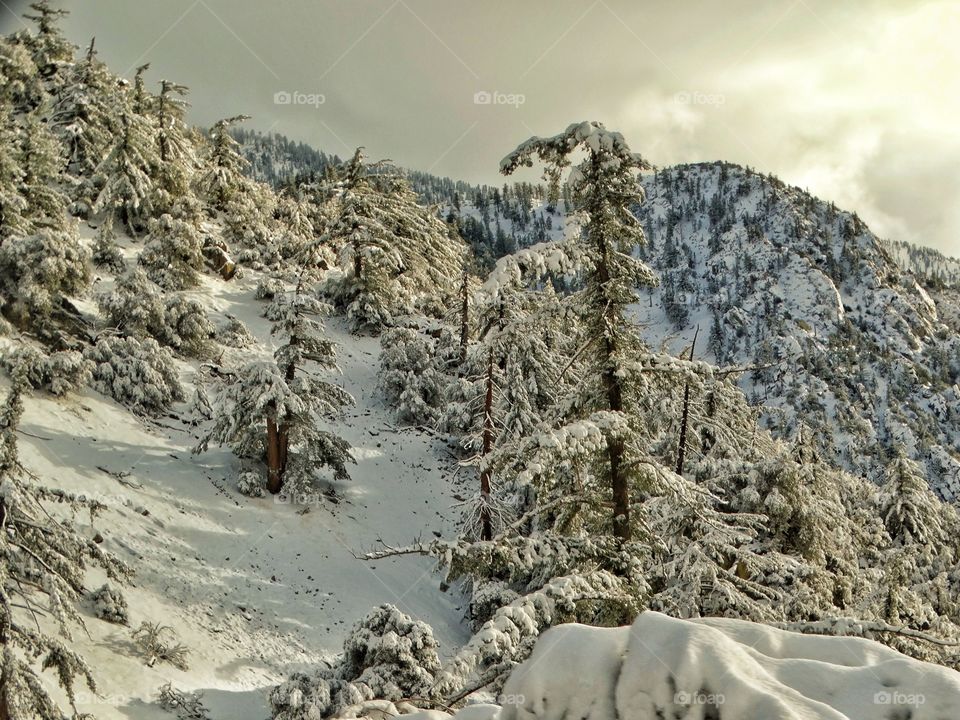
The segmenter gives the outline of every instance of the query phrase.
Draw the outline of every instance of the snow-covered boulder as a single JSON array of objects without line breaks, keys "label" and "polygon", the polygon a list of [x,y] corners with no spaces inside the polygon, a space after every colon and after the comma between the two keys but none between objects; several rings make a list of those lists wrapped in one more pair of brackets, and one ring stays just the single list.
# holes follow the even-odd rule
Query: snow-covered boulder
[{"label": "snow-covered boulder", "polygon": [[[632,626],[612,629],[573,624],[557,626],[541,636],[531,657],[514,671],[502,691],[500,712],[481,711],[482,717],[500,720],[558,720],[571,717],[586,720],[656,720],[660,718],[750,720],[954,720],[960,716],[960,672],[914,660],[871,640],[804,635],[745,621],[715,618],[680,620],[655,612],[644,612]],[[459,720],[476,717],[477,711],[469,707],[454,716]]]}]

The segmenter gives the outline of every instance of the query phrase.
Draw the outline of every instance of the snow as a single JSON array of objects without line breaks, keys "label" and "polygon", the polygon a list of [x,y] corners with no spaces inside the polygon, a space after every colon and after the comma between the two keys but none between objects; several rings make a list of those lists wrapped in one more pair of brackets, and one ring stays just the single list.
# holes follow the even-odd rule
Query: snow
[{"label": "snow", "polygon": [[[960,706],[960,673],[938,666],[916,661],[870,640],[803,635],[740,620],[713,618],[680,621],[653,611],[642,613],[631,627],[601,628],[569,623],[543,633],[531,657],[514,671],[499,696],[500,710],[488,705],[469,707],[453,716],[459,720],[561,720],[572,717],[588,720],[653,720],[664,717],[727,720],[761,719],[766,720],[951,720]],[[409,720],[429,720],[425,713],[405,717]]]},{"label": "snow", "polygon": [[[27,398],[19,450],[26,467],[41,477],[56,478],[59,487],[99,500],[108,508],[91,523],[86,513],[73,518],[83,535],[103,535],[103,546],[131,564],[136,572],[132,586],[123,588],[129,602],[130,628],[95,620],[93,603],[82,609],[91,636],[76,632],[73,646],[94,668],[100,695],[82,694],[78,708],[103,720],[170,717],[151,704],[166,681],[181,691],[201,690],[214,718],[261,720],[268,715],[267,692],[297,669],[309,669],[340,651],[346,634],[354,622],[379,604],[392,603],[413,617],[430,623],[447,652],[463,644],[468,635],[456,591],[441,592],[432,559],[409,557],[385,560],[371,566],[353,555],[376,546],[379,540],[403,543],[435,532],[454,537],[456,481],[450,479],[457,468],[444,443],[429,432],[397,426],[376,390],[378,339],[350,335],[343,319],[329,319],[326,332],[339,344],[337,358],[344,375],[334,377],[356,400],[337,429],[355,449],[356,464],[349,467],[352,479],[339,485],[340,503],[322,500],[306,514],[297,506],[244,497],[235,489],[239,465],[228,448],[190,455],[201,431],[170,416],[154,421],[139,419],[113,400],[89,390],[60,399],[38,391]],[[206,275],[196,292],[218,325],[228,313],[242,320],[261,343],[244,356],[268,356],[272,351],[268,321],[259,316],[265,304],[254,300],[257,275],[226,283]],[[129,634],[144,620],[168,625],[190,649],[188,672],[162,664],[145,667]],[[53,697],[64,698],[53,675],[43,674]],[[184,381],[192,379],[194,367],[180,362]],[[87,587],[98,588],[105,579],[92,572]],[[98,468],[124,474],[122,482]]]}]

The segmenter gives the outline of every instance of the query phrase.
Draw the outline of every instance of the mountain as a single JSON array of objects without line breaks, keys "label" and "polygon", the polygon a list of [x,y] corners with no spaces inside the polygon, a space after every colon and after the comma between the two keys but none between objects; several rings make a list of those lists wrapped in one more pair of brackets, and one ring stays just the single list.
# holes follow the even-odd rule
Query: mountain
[{"label": "mountain", "polygon": [[[859,219],[767,177],[722,162],[649,172],[620,135],[595,122],[574,122],[557,136],[527,140],[506,157],[505,173],[542,161],[567,183],[478,186],[368,162],[359,150],[346,162],[283,138],[238,132],[245,115],[229,115],[202,133],[186,124],[187,88],[139,69],[129,81],[109,72],[92,41],[80,56],[57,28],[63,12],[40,0],[31,5],[38,30],[0,38],[0,636],[0,718],[158,717],[299,720],[396,715],[418,705],[460,710],[462,718],[579,712],[569,656],[547,656],[555,640],[594,662],[608,695],[585,673],[591,697],[647,718],[668,714],[718,716],[783,717],[874,701],[872,718],[923,698],[915,719],[944,717],[960,691],[960,508],[935,497],[930,482],[947,498],[956,442],[958,297],[944,259],[928,258],[922,275],[906,273]],[[751,680],[768,674],[767,696]],[[502,712],[475,705],[495,698]],[[731,704],[716,701],[719,681]]]},{"label": "mountain", "polygon": [[[645,293],[636,315],[649,344],[678,352],[689,346],[698,327],[700,332],[694,355],[722,364],[748,367],[738,382],[757,407],[762,421],[777,437],[795,437],[803,424],[824,459],[877,481],[894,448],[900,446],[923,465],[930,485],[946,500],[960,497],[960,262],[934,250],[877,238],[859,217],[777,179],[737,165],[719,162],[668,167],[642,177],[648,201],[637,210],[649,240],[641,255],[660,273],[661,287]],[[406,173],[423,202],[437,203],[487,267],[497,258],[564,233],[566,201],[547,203],[545,187],[528,183],[505,184],[502,188],[471,185],[419,172]],[[282,137],[245,133],[244,151],[255,167],[284,167],[294,175],[320,171],[324,155],[291,154],[289,149],[301,147]],[[314,158],[296,171],[299,156]]]},{"label": "mountain", "polygon": [[901,445],[925,466],[929,483],[945,498],[955,499],[960,491],[960,328],[956,292],[925,289],[916,275],[901,269],[886,246],[856,216],[770,177],[731,164],[713,163],[670,167],[644,178],[648,201],[640,210],[650,243],[643,253],[661,276],[661,287],[647,294],[636,316],[651,343],[665,343],[675,351],[688,346],[698,325],[702,333],[694,354],[727,365],[750,366],[740,379],[741,387],[762,410],[764,422],[779,436],[792,436],[805,424],[821,454],[851,471],[877,479],[894,446]]}]

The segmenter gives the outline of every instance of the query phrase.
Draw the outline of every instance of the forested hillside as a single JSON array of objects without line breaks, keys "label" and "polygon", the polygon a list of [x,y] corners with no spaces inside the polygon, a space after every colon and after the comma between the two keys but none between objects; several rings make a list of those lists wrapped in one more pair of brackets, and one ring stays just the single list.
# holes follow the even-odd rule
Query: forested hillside
[{"label": "forested hillside", "polygon": [[[752,171],[721,163],[655,170],[621,134],[589,120],[502,149],[503,188],[475,187],[397,169],[358,150],[343,161],[285,141],[241,132],[241,107],[206,129],[188,124],[189,90],[142,67],[123,79],[100,61],[94,40],[77,49],[59,29],[65,11],[39,0],[27,15],[32,28],[0,39],[0,365],[3,369],[0,417],[0,720],[149,717],[315,720],[440,710],[476,720],[578,707],[557,683],[572,663],[557,654],[547,683],[531,670],[557,641],[579,636],[597,668],[632,668],[599,699],[614,717],[618,692],[643,694],[637,717],[826,717],[853,701],[807,681],[825,656],[855,674],[856,698],[885,691],[929,699],[921,716],[939,720],[960,699],[960,518],[956,507],[959,361],[956,294],[945,281],[929,291],[903,270],[857,217]],[[750,680],[768,662],[749,648],[784,662],[763,690]],[[635,623],[661,652],[640,648],[620,626]],[[544,170],[544,185],[509,181],[526,166]],[[700,703],[721,682],[731,701]],[[876,699],[863,718],[891,717]]]}]

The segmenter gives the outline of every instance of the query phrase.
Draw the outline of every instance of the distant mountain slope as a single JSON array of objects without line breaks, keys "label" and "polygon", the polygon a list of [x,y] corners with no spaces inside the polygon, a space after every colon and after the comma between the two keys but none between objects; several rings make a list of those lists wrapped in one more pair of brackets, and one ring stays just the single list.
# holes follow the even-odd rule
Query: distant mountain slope
[{"label": "distant mountain slope", "polygon": [[960,259],[949,257],[932,248],[918,246],[902,241],[884,241],[883,243],[888,252],[892,255],[899,266],[914,273],[926,284],[935,288],[946,287],[960,287]]},{"label": "distant mountain slope", "polygon": [[644,178],[649,200],[640,212],[650,241],[644,252],[663,280],[638,310],[650,342],[666,342],[676,350],[689,345],[696,325],[702,328],[697,353],[727,364],[756,366],[740,383],[749,396],[768,408],[766,420],[779,435],[794,435],[802,421],[821,452],[845,467],[876,479],[890,452],[899,444],[924,464],[931,484],[947,499],[960,495],[960,331],[955,294],[937,293],[935,299],[898,266],[884,244],[855,216],[770,177],[734,165],[716,163],[673,167]]}]

